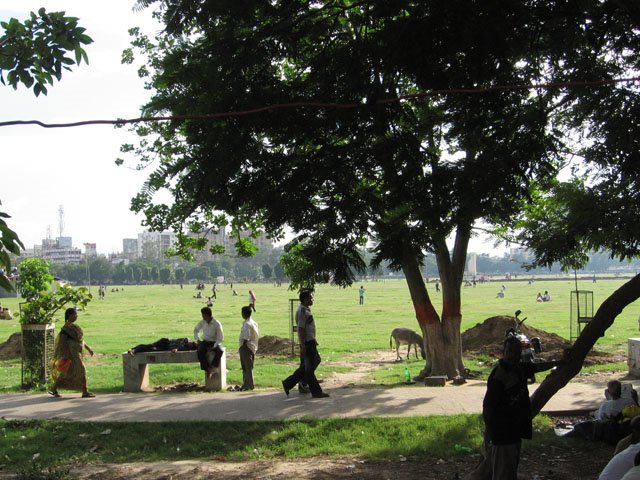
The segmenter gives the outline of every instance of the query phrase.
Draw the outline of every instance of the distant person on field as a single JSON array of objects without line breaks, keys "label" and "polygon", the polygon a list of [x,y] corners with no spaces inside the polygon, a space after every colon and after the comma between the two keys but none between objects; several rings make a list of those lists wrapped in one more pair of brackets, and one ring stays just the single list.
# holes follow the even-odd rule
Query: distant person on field
[{"label": "distant person on field", "polygon": [[361,287],[359,289],[359,304],[362,305],[364,304],[365,294],[365,290],[363,286],[361,284]]},{"label": "distant person on field", "polygon": [[[221,323],[212,316],[212,312],[210,307],[203,307],[201,310],[202,320],[195,325],[194,332],[194,338],[197,343],[197,355],[202,370],[206,371],[208,377],[212,378],[219,368],[221,358],[223,354],[222,345],[221,345],[224,338],[223,329]],[[207,356],[208,351],[213,351],[213,360],[209,363]],[[202,333],[202,339],[199,337],[201,331]]]},{"label": "distant person on field", "polygon": [[246,306],[241,308],[241,314],[244,321],[241,330],[239,338],[239,353],[241,365],[243,373],[243,382],[241,390],[254,390],[253,370],[255,355],[258,348],[259,332],[257,323],[252,319],[251,314],[252,310],[250,306]]},{"label": "distant person on field", "polygon": [[536,302],[542,302],[544,301],[541,293],[539,291],[536,297]]},{"label": "distant person on field", "polygon": [[298,338],[300,348],[301,364],[293,374],[282,381],[284,392],[288,396],[291,389],[303,379],[308,386],[313,398],[324,398],[329,397],[328,393],[323,392],[315,375],[315,371],[321,362],[321,358],[317,350],[316,331],[316,327],[313,316],[310,309],[314,302],[314,297],[312,291],[306,289],[301,291],[299,296],[300,304],[297,310],[296,315]]},{"label": "distant person on field", "polygon": [[256,297],[255,293],[251,290],[249,290],[249,306],[255,313],[256,309],[255,306],[257,298]]},{"label": "distant person on field", "polygon": [[84,337],[82,329],[75,323],[78,317],[77,312],[75,308],[67,308],[65,312],[65,323],[57,336],[54,352],[54,363],[52,371],[52,375],[54,382],[47,392],[54,397],[60,397],[58,388],[81,390],[83,398],[92,398],[96,396],[88,391],[86,371],[83,356],[83,350],[86,349],[92,357],[95,353],[84,341]]},{"label": "distant person on field", "polygon": [[547,302],[551,301],[551,297],[548,291],[544,291],[546,292],[542,295],[542,300],[543,302]]},{"label": "distant person on field", "polygon": [[440,292],[440,286],[439,281],[440,280],[436,279],[435,286],[436,292]]},{"label": "distant person on field", "polygon": [[132,356],[138,353],[161,351],[169,351],[173,352],[184,351],[192,351],[197,349],[197,342],[190,342],[188,338],[182,338],[174,339],[162,338],[150,344],[141,344],[129,349],[127,353]]},{"label": "distant person on field", "polygon": [[522,439],[532,439],[532,412],[527,383],[527,379],[538,372],[550,369],[564,362],[556,361],[535,363],[521,362],[522,347],[519,339],[510,335],[505,340],[503,346],[503,356],[491,372],[487,382],[487,389],[483,402],[483,417],[485,424],[485,438],[488,443],[493,475],[492,480],[516,480]]}]

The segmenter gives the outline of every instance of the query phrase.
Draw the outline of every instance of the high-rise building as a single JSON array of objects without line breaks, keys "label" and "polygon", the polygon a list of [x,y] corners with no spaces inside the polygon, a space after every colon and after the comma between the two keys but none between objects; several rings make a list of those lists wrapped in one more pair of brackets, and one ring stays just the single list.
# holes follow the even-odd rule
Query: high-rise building
[{"label": "high-rise building", "polygon": [[176,234],[173,232],[166,231],[164,232],[143,232],[138,234],[137,245],[138,258],[160,259],[163,258],[165,251],[176,243]]},{"label": "high-rise building", "polygon": [[[273,247],[273,243],[271,239],[263,232],[256,238],[251,238],[252,233],[250,230],[240,231],[240,236],[243,238],[249,238],[256,246],[260,250],[268,249]],[[231,242],[232,245],[235,242]]]},{"label": "high-rise building", "polygon": [[96,243],[84,243],[85,251],[85,256],[88,257],[93,257],[97,256],[97,250]]},{"label": "high-rise building", "polygon": [[44,260],[57,263],[80,263],[82,260],[81,250],[72,246],[72,237],[59,237],[55,240],[51,240],[50,238],[42,240],[42,247],[38,256]]},{"label": "high-rise building", "polygon": [[196,259],[196,264],[201,264],[208,261],[213,261],[219,258],[219,255],[215,255],[210,252],[210,248],[213,243],[223,246],[226,250],[229,246],[229,237],[226,233],[225,228],[216,231],[210,230],[205,233],[198,233],[192,232],[188,235],[193,238],[204,238],[208,241],[206,247],[202,250],[194,251],[193,253]]},{"label": "high-rise building", "polygon": [[138,240],[133,238],[126,238],[122,240],[123,246],[122,256],[130,260],[135,260],[138,256]]}]

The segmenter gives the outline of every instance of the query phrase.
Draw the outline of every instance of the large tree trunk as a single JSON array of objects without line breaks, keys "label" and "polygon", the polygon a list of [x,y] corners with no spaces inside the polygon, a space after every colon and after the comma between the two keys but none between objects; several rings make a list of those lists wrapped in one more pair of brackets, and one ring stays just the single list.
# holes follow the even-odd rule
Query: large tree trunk
[{"label": "large tree trunk", "polygon": [[[600,337],[604,336],[606,331],[625,307],[640,298],[640,275],[637,275],[611,294],[599,307],[594,317],[582,331],[571,349],[568,363],[557,368],[549,374],[531,396],[532,410],[533,416],[537,415],[550,399],[574,377],[578,374],[587,355]],[[491,466],[487,454],[483,451],[483,459],[477,467],[463,478],[467,480],[491,480]]]},{"label": "large tree trunk", "polygon": [[403,271],[408,285],[416,316],[419,325],[422,333],[426,355],[426,366],[415,379],[420,379],[432,375],[432,371],[441,371],[441,363],[438,359],[440,353],[443,349],[441,336],[436,333],[440,326],[440,320],[430,300],[418,262],[415,256],[408,253],[404,255],[403,264]]},{"label": "large tree trunk", "polygon": [[437,314],[429,297],[416,256],[410,251],[405,252],[403,260],[403,269],[408,285],[416,314],[417,321],[420,326],[425,344],[426,360],[425,367],[415,379],[421,380],[429,376],[445,376],[450,379],[463,374],[464,370],[462,355],[460,328],[462,319],[460,291],[466,258],[466,250],[469,238],[469,229],[458,229],[452,258],[450,257],[444,238],[435,247],[443,295],[443,308],[441,318]]}]

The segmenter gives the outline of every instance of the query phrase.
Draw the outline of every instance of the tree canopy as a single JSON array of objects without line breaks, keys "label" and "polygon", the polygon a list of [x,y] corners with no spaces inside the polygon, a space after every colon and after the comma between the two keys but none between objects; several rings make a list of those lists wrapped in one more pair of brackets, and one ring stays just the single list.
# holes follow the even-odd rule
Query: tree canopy
[{"label": "tree canopy", "polygon": [[88,57],[82,46],[94,42],[78,24],[78,18],[65,16],[65,12],[47,12],[45,8],[40,8],[37,13],[31,12],[29,18],[23,21],[14,18],[0,22],[4,31],[0,37],[0,82],[5,85],[11,85],[15,90],[20,83],[29,88],[33,88],[34,95],[47,94],[47,85],[53,85],[54,79],[60,81],[63,70],[71,70],[70,66],[75,64],[80,65],[82,61],[88,64]]},{"label": "tree canopy", "polygon": [[[373,265],[386,261],[405,273],[417,317],[426,339],[428,362],[423,374],[460,374],[463,370],[460,347],[460,291],[468,244],[477,220],[506,229],[513,226],[524,206],[546,197],[554,186],[557,173],[576,155],[574,134],[585,139],[585,146],[602,147],[607,157],[607,131],[622,136],[622,127],[604,106],[633,104],[634,87],[610,82],[623,73],[637,70],[637,9],[623,2],[503,2],[327,1],[315,2],[145,1],[140,5],[156,5],[167,29],[154,41],[135,31],[134,44],[148,59],[141,71],[155,95],[143,109],[145,115],[200,116],[139,127],[140,145],[122,148],[136,154],[142,166],[156,166],[133,205],[133,210],[145,213],[149,227],[198,230],[230,220],[234,225],[262,228],[278,239],[287,226],[297,233],[285,265],[299,273],[298,285],[319,280],[348,286],[366,267],[359,250],[370,239],[375,240]],[[435,312],[419,270],[426,251],[436,255],[444,300],[441,316]],[[171,192],[172,202],[157,202],[156,192],[165,189]],[[452,250],[446,244],[450,235],[456,238]],[[585,81],[601,84],[585,88]]]}]

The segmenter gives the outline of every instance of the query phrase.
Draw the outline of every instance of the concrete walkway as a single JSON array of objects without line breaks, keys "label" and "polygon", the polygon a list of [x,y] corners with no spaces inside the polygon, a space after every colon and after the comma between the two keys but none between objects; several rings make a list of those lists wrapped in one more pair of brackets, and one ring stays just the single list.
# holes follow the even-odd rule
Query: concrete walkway
[{"label": "concrete walkway", "polygon": [[[427,387],[420,385],[391,388],[368,388],[350,387],[325,389],[332,397],[324,399],[313,399],[308,395],[300,395],[295,389],[288,397],[281,391],[198,393],[130,393],[96,395],[94,399],[81,399],[79,393],[63,393],[63,397],[57,399],[44,394],[0,394],[0,417],[7,419],[57,419],[106,422],[211,421],[276,420],[310,418],[349,417],[446,415],[464,413],[480,413],[486,386],[486,381],[470,381],[463,386]],[[603,390],[607,384],[603,383],[571,383],[555,395],[542,411],[546,412],[596,410],[603,399]]]}]

